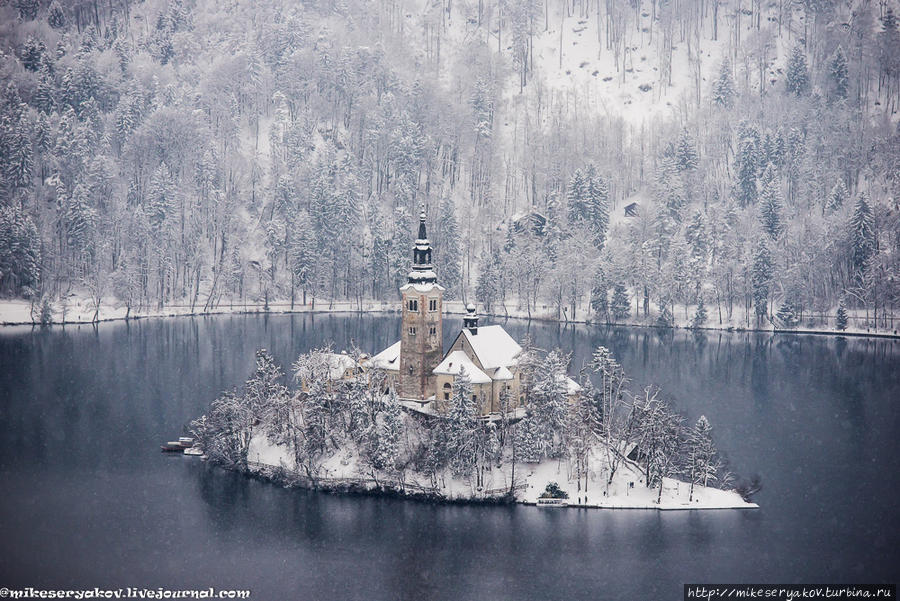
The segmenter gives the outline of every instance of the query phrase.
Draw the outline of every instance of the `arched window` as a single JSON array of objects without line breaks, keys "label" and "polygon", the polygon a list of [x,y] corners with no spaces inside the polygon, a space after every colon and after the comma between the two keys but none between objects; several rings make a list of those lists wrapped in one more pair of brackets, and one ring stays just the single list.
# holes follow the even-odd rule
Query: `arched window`
[{"label": "arched window", "polygon": [[443,388],[443,396],[444,400],[448,400],[450,399],[451,391],[451,385],[448,381],[448,383],[444,383]]}]

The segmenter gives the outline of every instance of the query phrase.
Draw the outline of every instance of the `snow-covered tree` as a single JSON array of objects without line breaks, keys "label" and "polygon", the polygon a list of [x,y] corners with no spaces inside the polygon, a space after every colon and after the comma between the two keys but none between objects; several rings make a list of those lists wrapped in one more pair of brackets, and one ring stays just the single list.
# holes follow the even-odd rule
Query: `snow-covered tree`
[{"label": "snow-covered tree", "polygon": [[848,315],[843,298],[841,298],[837,311],[836,324],[836,328],[841,331],[843,331],[847,329],[849,319]]},{"label": "snow-covered tree", "polygon": [[731,64],[726,58],[721,64],[717,78],[714,80],[712,90],[712,99],[715,104],[724,108],[731,108],[736,94],[734,82],[731,71]]},{"label": "snow-covered tree", "polygon": [[810,84],[810,79],[806,54],[802,46],[796,45],[792,50],[786,66],[786,88],[787,92],[798,96],[802,96],[808,92]]},{"label": "snow-covered tree", "polygon": [[833,98],[842,99],[847,98],[849,87],[848,62],[842,46],[838,45],[830,60],[828,74],[830,89],[830,93]]},{"label": "snow-covered tree", "polygon": [[784,231],[784,218],[783,214],[784,208],[780,184],[777,180],[773,179],[763,189],[760,197],[759,208],[760,221],[764,230],[773,241],[778,240]]},{"label": "snow-covered tree", "polygon": [[630,314],[630,300],[628,294],[624,285],[620,283],[616,283],[614,286],[612,299],[610,305],[610,310],[615,321],[618,321],[627,318]]},{"label": "snow-covered tree", "polygon": [[704,326],[707,321],[708,317],[704,302],[703,295],[701,294],[698,299],[697,307],[691,323],[693,328],[700,328]]},{"label": "snow-covered tree", "polygon": [[850,259],[854,277],[857,282],[861,282],[869,265],[869,261],[874,255],[876,250],[875,222],[873,213],[868,200],[868,195],[862,191],[857,197],[850,223],[850,234],[851,238]]},{"label": "snow-covered tree", "polygon": [[695,485],[708,486],[713,482],[717,481],[720,473],[724,466],[724,462],[717,450],[713,439],[711,426],[707,418],[702,414],[693,427],[686,432],[684,445],[685,473],[688,477],[690,485],[689,501],[693,501],[693,494]]},{"label": "snow-covered tree", "polygon": [[753,256],[751,272],[752,295],[758,322],[768,314],[768,301],[774,270],[772,255],[764,238],[759,237]]}]

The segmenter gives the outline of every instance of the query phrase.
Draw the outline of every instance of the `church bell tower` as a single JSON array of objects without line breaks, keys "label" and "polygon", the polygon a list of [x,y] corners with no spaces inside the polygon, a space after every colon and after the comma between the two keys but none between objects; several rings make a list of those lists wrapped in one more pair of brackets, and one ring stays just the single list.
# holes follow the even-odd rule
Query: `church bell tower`
[{"label": "church bell tower", "polygon": [[438,283],[432,264],[432,248],[426,232],[426,215],[423,203],[420,214],[417,239],[414,244],[412,269],[408,275],[408,283],[401,287],[402,305],[401,339],[398,393],[402,398],[424,400],[434,394],[435,380],[432,371],[443,359],[442,330],[442,294],[444,290]]}]

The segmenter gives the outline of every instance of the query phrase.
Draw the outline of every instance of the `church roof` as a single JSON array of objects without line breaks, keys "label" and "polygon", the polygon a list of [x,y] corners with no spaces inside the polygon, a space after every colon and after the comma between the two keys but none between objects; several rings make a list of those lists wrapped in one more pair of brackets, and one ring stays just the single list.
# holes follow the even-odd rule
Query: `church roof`
[{"label": "church roof", "polygon": [[511,380],[513,379],[513,375],[510,370],[506,367],[499,367],[495,372],[493,376],[494,380],[502,381]]},{"label": "church roof", "polygon": [[399,371],[400,363],[399,359],[401,346],[401,340],[397,342],[381,351],[370,359],[369,364],[373,368],[391,371]]},{"label": "church roof", "polygon": [[[445,290],[443,287],[433,282],[427,282],[421,283],[415,282],[411,282],[403,285],[400,289],[401,292],[413,287],[417,292],[426,293],[434,289]],[[434,272],[429,270],[427,278],[434,276]]]},{"label": "church roof", "polygon": [[444,359],[433,371],[433,373],[446,375],[459,376],[463,370],[469,378],[472,383],[479,384],[491,382],[491,378],[475,365],[467,355],[462,351],[453,351],[447,355]]},{"label": "church roof", "polygon": [[514,358],[521,350],[521,346],[499,325],[477,327],[477,335],[465,327],[462,332],[484,369],[491,370],[501,367],[508,367],[516,363]]}]

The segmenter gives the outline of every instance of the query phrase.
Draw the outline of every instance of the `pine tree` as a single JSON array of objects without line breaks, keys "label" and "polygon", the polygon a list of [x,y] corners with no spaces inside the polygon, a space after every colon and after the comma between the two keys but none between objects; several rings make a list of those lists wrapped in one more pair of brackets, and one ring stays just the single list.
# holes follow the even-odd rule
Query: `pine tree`
[{"label": "pine tree", "polygon": [[478,410],[469,377],[464,371],[455,379],[449,407],[444,423],[449,466],[456,476],[470,476],[475,469],[477,458],[477,432],[478,424],[476,419]]},{"label": "pine tree", "polygon": [[752,295],[758,321],[768,314],[768,299],[774,271],[773,259],[766,243],[765,238],[760,237],[757,242],[757,246],[754,253],[751,274]]},{"label": "pine tree", "polygon": [[801,46],[797,45],[793,49],[787,63],[786,72],[786,88],[787,92],[799,96],[805,95],[808,91],[810,82],[806,54]]},{"label": "pine tree", "polygon": [[840,300],[837,312],[836,326],[839,331],[844,331],[847,329],[849,320],[847,311],[845,305],[845,301],[843,297]]},{"label": "pine tree", "polygon": [[848,63],[842,47],[839,44],[833,55],[829,65],[829,79],[831,95],[833,98],[843,99],[847,97],[849,88]]},{"label": "pine tree", "polygon": [[861,282],[868,268],[870,260],[876,252],[876,242],[874,217],[865,192],[861,192],[857,198],[850,224],[851,244],[850,254],[851,264],[856,281]]},{"label": "pine tree", "polygon": [[685,447],[684,454],[686,461],[685,470],[690,482],[689,501],[693,501],[693,494],[696,484],[705,487],[719,479],[719,474],[725,463],[721,458],[713,442],[712,429],[707,418],[701,414],[693,428],[689,429],[685,437]]},{"label": "pine tree", "polygon": [[674,317],[669,306],[670,302],[668,298],[661,300],[661,310],[659,315],[657,318],[657,327],[664,328],[672,328],[674,325]]},{"label": "pine tree", "polygon": [[604,178],[597,173],[594,165],[589,165],[587,171],[587,199],[590,228],[592,233],[594,246],[598,249],[603,248],[609,223],[609,192],[608,185]]},{"label": "pine tree", "polygon": [[772,240],[778,240],[784,231],[783,203],[780,185],[778,181],[774,179],[767,184],[763,190],[760,200],[759,211],[760,221],[765,231]]},{"label": "pine tree", "polygon": [[595,274],[591,292],[591,308],[594,314],[599,318],[609,321],[609,302],[608,298],[609,284],[605,272],[601,266]]},{"label": "pine tree", "polygon": [[47,16],[47,21],[50,26],[55,29],[60,29],[66,26],[66,16],[64,11],[58,0],[53,0],[50,5]]},{"label": "pine tree", "polygon": [[788,291],[776,315],[785,327],[794,327],[798,325],[800,321],[801,309],[802,309],[799,296],[799,292],[795,286],[791,286]]},{"label": "pine tree", "polygon": [[729,60],[724,59],[720,68],[719,74],[713,84],[712,97],[714,104],[727,109],[731,108],[734,99],[736,95],[734,83],[731,73],[731,66]]},{"label": "pine tree", "polygon": [[682,130],[675,148],[675,157],[679,171],[692,171],[697,168],[699,160],[695,142],[686,128]]},{"label": "pine tree", "polygon": [[163,223],[175,207],[175,184],[168,167],[165,163],[160,163],[151,178],[147,195],[147,213],[151,226],[158,231],[162,228]]},{"label": "pine tree", "polygon": [[628,294],[624,285],[620,283],[615,283],[610,309],[614,320],[618,321],[627,318],[630,314],[630,300]]},{"label": "pine tree", "polygon": [[400,456],[400,449],[402,430],[402,414],[400,409],[399,399],[392,389],[384,402],[384,409],[377,414],[375,426],[370,430],[369,451],[370,461],[375,469],[389,472],[395,470]]},{"label": "pine tree", "polygon": [[587,202],[588,198],[588,184],[581,169],[576,169],[568,185],[567,190],[568,216],[570,223],[579,223],[587,220],[589,213]]},{"label": "pine tree", "polygon": [[458,297],[461,284],[461,240],[454,202],[450,197],[446,197],[441,203],[439,211],[437,234],[438,236],[435,248],[435,260],[436,268],[441,285],[446,289],[444,297],[451,300]]},{"label": "pine tree", "polygon": [[736,195],[742,207],[757,202],[757,177],[759,166],[758,156],[759,150],[759,134],[755,127],[743,120],[738,129],[738,151],[735,159],[737,180],[736,185]]},{"label": "pine tree", "polygon": [[500,293],[499,284],[501,268],[498,257],[486,252],[482,257],[479,263],[479,274],[477,279],[475,292],[477,300],[480,300],[487,312],[492,311],[493,305],[498,298]]},{"label": "pine tree", "polygon": [[45,60],[46,51],[46,47],[43,41],[37,38],[33,34],[26,39],[21,52],[21,61],[23,66],[29,71],[36,72],[40,69]]},{"label": "pine tree", "polygon": [[706,324],[708,318],[707,311],[705,307],[704,300],[702,295],[699,296],[697,308],[692,321],[692,328],[699,328]]},{"label": "pine tree", "polygon": [[849,195],[848,191],[842,180],[839,180],[832,189],[826,201],[825,208],[825,214],[831,214],[839,210],[840,210]]}]

